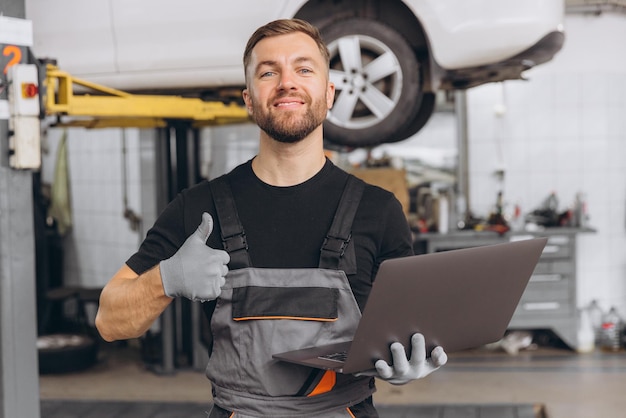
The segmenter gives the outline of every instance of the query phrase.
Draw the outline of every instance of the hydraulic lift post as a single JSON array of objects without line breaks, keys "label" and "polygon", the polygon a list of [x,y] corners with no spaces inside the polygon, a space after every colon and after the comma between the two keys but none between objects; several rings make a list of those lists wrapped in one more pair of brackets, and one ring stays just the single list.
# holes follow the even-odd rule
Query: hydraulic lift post
[{"label": "hydraulic lift post", "polygon": [[[9,125],[4,114],[0,119],[0,418],[28,417],[40,418],[40,411],[37,348],[36,344],[37,334],[35,281],[36,283],[33,207],[33,185],[32,172],[28,170],[15,170],[9,166]],[[0,45],[4,51],[15,53],[32,43],[32,33],[28,36],[28,25],[26,21],[19,22],[25,15],[24,0],[4,0],[3,5],[3,21],[0,25]],[[4,74],[0,72],[0,79],[4,84],[0,99],[2,108],[7,110],[6,81]],[[9,27],[24,29],[19,31],[8,31]],[[26,62],[25,57],[19,62]]]}]

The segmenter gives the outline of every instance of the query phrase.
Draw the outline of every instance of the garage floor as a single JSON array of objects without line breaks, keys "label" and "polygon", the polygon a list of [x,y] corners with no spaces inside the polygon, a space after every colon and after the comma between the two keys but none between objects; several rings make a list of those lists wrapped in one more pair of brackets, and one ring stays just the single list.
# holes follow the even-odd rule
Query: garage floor
[{"label": "garage floor", "polygon": [[[622,395],[626,384],[626,352],[578,354],[569,350],[548,347],[521,351],[516,355],[510,355],[502,351],[483,349],[453,354],[445,367],[425,379],[402,386],[394,386],[379,381],[374,401],[378,404],[410,411],[412,405],[430,406],[457,405],[454,416],[458,418],[472,418],[480,415],[471,411],[471,405],[516,406],[544,406],[548,418],[583,418],[598,417],[609,418],[626,416],[626,398]],[[99,363],[85,371],[62,375],[42,375],[39,381],[42,402],[48,401],[46,410],[64,405],[57,400],[98,400],[209,403],[211,387],[201,371],[177,370],[174,375],[159,375],[147,370],[143,363],[138,349],[132,343],[127,345],[110,343],[101,350]],[[402,414],[393,416],[419,416]]]},{"label": "garage floor", "polygon": [[[148,401],[142,401],[62,400],[41,400],[41,413],[43,418],[175,418],[207,418],[208,408],[206,403],[187,402],[183,403],[172,403]],[[489,405],[485,406],[463,405],[378,405],[378,411],[381,418],[528,418],[546,418],[542,408],[531,405]]]}]

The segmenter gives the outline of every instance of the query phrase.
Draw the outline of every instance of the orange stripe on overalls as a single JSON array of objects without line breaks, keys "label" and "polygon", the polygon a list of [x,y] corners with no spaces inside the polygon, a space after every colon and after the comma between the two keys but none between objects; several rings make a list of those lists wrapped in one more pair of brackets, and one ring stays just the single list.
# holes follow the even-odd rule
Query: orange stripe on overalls
[{"label": "orange stripe on overalls", "polygon": [[309,397],[319,395],[328,392],[332,390],[336,383],[336,373],[332,371],[325,371],[325,372],[320,381],[309,395],[306,395]]}]

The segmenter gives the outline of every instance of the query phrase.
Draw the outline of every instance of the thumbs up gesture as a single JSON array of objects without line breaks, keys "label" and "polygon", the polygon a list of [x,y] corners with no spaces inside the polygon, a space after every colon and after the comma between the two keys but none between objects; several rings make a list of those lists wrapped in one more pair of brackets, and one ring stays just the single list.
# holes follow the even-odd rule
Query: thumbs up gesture
[{"label": "thumbs up gesture", "polygon": [[199,301],[203,302],[215,299],[221,294],[221,288],[225,282],[225,277],[228,272],[227,264],[230,260],[228,253],[224,251],[211,248],[206,245],[206,241],[212,232],[213,228],[213,220],[210,214],[205,212],[202,216],[202,221],[195,232],[189,237],[172,257],[160,263],[160,270],[163,287],[166,295],[173,298],[182,296],[194,301]]}]

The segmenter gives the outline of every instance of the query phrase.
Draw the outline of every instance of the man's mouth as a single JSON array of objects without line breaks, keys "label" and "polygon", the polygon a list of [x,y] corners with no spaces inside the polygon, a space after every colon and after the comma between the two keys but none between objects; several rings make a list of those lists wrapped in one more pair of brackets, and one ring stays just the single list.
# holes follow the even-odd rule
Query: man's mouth
[{"label": "man's mouth", "polygon": [[302,105],[306,103],[302,99],[294,98],[284,98],[279,100],[274,103],[274,107],[280,108],[297,107]]},{"label": "man's mouth", "polygon": [[302,104],[302,102],[298,102],[295,101],[291,102],[285,102],[277,103],[276,106],[278,107],[289,106],[293,106]]}]

